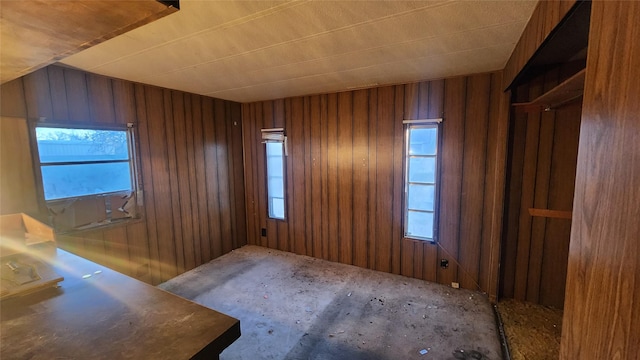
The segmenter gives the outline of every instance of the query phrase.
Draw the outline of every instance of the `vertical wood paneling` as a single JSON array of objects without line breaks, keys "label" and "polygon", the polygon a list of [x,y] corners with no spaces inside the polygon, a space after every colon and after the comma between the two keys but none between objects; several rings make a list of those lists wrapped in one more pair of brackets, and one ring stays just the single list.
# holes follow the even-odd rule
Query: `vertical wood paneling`
[{"label": "vertical wood paneling", "polygon": [[[557,209],[548,206],[551,164],[551,159],[553,151],[553,145],[554,141],[553,136],[555,128],[555,116],[553,112],[544,112],[541,116],[538,145],[537,164],[535,179],[535,192],[533,202],[533,207],[540,209]],[[531,234],[530,259],[528,273],[526,297],[527,301],[537,303],[539,302],[540,276],[542,269],[543,251],[545,239],[545,230],[548,219],[537,217],[532,219]],[[557,84],[557,71],[551,71],[545,76],[544,91],[547,91]]]},{"label": "vertical wood paneling", "polygon": [[69,116],[67,99],[67,95],[65,89],[65,82],[63,69],[59,67],[48,67],[47,69],[52,105],[52,109],[53,121],[58,122],[64,122],[69,120]]},{"label": "vertical wood paneling", "polygon": [[232,250],[231,227],[231,216],[230,212],[231,208],[231,196],[229,184],[230,175],[227,152],[229,146],[226,135],[227,133],[226,128],[227,126],[225,105],[223,100],[216,99],[214,103],[215,105],[215,116],[216,134],[215,141],[217,152],[217,158],[216,163],[218,171],[218,189],[220,205],[219,212],[222,236],[219,240],[221,243],[221,254],[227,253]]},{"label": "vertical wood paneling", "polygon": [[53,119],[53,112],[50,91],[49,81],[47,69],[45,68],[29,74],[23,77],[24,93],[27,110],[27,117],[30,119]]},{"label": "vertical wood paneling", "polygon": [[507,96],[501,96],[502,73],[492,73],[491,78],[491,88],[487,142],[486,175],[484,194],[483,226],[482,237],[482,246],[480,250],[480,288],[488,293],[491,301],[496,301],[498,293],[500,248],[502,237],[502,223],[504,210],[506,174],[507,144],[504,140],[508,138],[509,113],[509,102]]},{"label": "vertical wood paneling", "polygon": [[[532,217],[528,214],[528,209],[533,207],[535,192],[535,185],[537,165],[537,160],[540,125],[540,113],[530,113],[527,117],[522,179],[522,190],[520,204],[518,232],[518,242],[516,260],[514,298],[520,300],[525,300],[526,296],[527,279],[530,257]],[[538,78],[532,84],[529,90],[529,94],[533,99],[542,93],[542,78]]]},{"label": "vertical wood paneling", "polygon": [[[156,217],[164,220],[156,222],[160,268],[160,275],[162,282],[177,275],[177,260],[173,228],[175,219],[173,213],[170,173],[169,156],[167,152],[167,138],[165,126],[166,116],[165,98],[162,90],[157,88],[145,87],[146,108],[148,124],[150,155],[152,164],[154,203]],[[162,119],[162,121],[152,121],[155,119]],[[163,247],[162,244],[171,244]]]},{"label": "vertical wood paneling", "polygon": [[[287,216],[287,230],[288,236],[287,251],[296,252],[296,247],[294,239],[296,238],[296,233],[294,227],[294,216],[296,215],[294,212],[294,199],[293,156],[291,152],[293,148],[290,144],[288,144],[289,154],[286,158],[286,163],[285,167],[286,175],[286,187],[287,185],[286,195],[289,200],[286,200],[286,211],[285,216]],[[288,134],[292,134],[293,129],[292,120],[292,104],[291,99],[286,99],[284,106],[284,114],[283,114],[285,126],[284,127],[287,133]],[[255,208],[256,213],[262,209]],[[290,142],[292,138],[288,136]],[[257,182],[260,183],[259,179]]]},{"label": "vertical wood paneling", "polygon": [[312,229],[311,243],[313,251],[312,256],[319,258],[323,258],[322,225],[323,214],[322,201],[322,137],[321,128],[322,124],[321,119],[321,96],[315,96],[310,99],[309,136],[310,159],[311,193],[310,205],[312,206],[311,218],[312,224]]},{"label": "vertical wood paneling", "polygon": [[244,162],[242,140],[242,128],[241,123],[242,119],[241,104],[226,102],[230,109],[225,120],[231,124],[229,134],[229,140],[231,143],[228,149],[229,156],[230,176],[232,177],[229,181],[233,183],[232,190],[234,194],[234,198],[232,210],[232,217],[237,230],[233,234],[232,244],[234,249],[243,246],[247,244],[246,235],[246,221],[245,223],[246,212],[244,200],[245,196],[244,180],[244,171],[243,166]]},{"label": "vertical wood paneling", "polygon": [[185,119],[185,102],[183,92],[171,91],[171,98],[173,113],[173,124],[175,155],[176,157],[177,188],[172,189],[172,193],[176,193],[179,197],[179,208],[175,209],[174,213],[180,216],[180,228],[176,227],[176,231],[182,230],[181,238],[183,244],[175,244],[180,248],[182,248],[183,258],[182,268],[178,267],[179,272],[195,267],[195,254],[193,240],[194,236],[191,218],[193,214],[191,206],[191,191],[189,178],[189,174],[191,166],[188,154],[187,145]]},{"label": "vertical wood paneling", "polygon": [[149,243],[146,228],[144,223],[141,222],[127,226],[127,233],[128,247],[130,259],[130,275],[146,282],[152,282],[150,267],[151,257],[149,251]]},{"label": "vertical wood paneling", "polygon": [[330,241],[329,236],[329,195],[328,172],[328,114],[327,95],[320,95],[320,152],[321,164],[320,168],[321,188],[321,228],[322,236],[321,240],[322,244],[322,253],[321,258],[327,260],[329,259],[329,245]]},{"label": "vertical wood paneling", "polygon": [[377,239],[376,225],[377,203],[377,150],[377,110],[378,92],[375,88],[369,90],[368,131],[369,135],[367,147],[368,147],[368,171],[368,186],[369,190],[368,199],[368,219],[368,251],[367,255],[369,268],[374,268],[375,266]]},{"label": "vertical wood paneling", "polygon": [[91,120],[91,114],[89,108],[89,102],[87,86],[86,73],[79,71],[65,68],[63,70],[64,74],[69,116],[69,121],[85,122],[85,123]]},{"label": "vertical wood paneling", "polygon": [[450,284],[458,279],[458,267],[456,263],[458,256],[460,228],[460,219],[462,184],[462,171],[464,155],[464,142],[465,134],[464,119],[466,112],[473,109],[466,109],[467,79],[463,78],[445,79],[444,113],[446,118],[442,125],[441,164],[440,172],[439,229],[439,258],[449,260],[449,268],[443,268],[439,267],[437,273],[437,279],[439,283]]},{"label": "vertical wood paneling", "polygon": [[352,156],[353,162],[353,245],[353,264],[364,268],[368,268],[368,240],[367,236],[368,232],[368,196],[369,190],[368,171],[368,154],[369,150],[368,145],[368,91],[365,90],[354,91],[353,106],[353,152]]},{"label": "vertical wood paneling", "polygon": [[339,260],[338,251],[339,240],[338,227],[338,201],[339,197],[338,192],[338,179],[339,175],[338,170],[338,121],[337,114],[338,110],[337,101],[337,94],[329,94],[327,103],[328,121],[328,175],[328,192],[329,198],[328,202],[329,206],[328,210],[329,216],[329,220],[328,224],[329,230],[329,253],[328,260],[337,262]]},{"label": "vertical wood paneling", "polygon": [[113,104],[113,93],[110,79],[99,75],[89,74],[87,76],[87,86],[89,106],[91,121],[103,123],[115,123],[115,110]]},{"label": "vertical wood paneling", "polygon": [[377,130],[376,153],[377,151],[377,177],[376,192],[380,195],[375,199],[377,212],[376,217],[376,231],[377,235],[376,244],[376,252],[375,265],[374,269],[390,273],[391,267],[392,231],[392,222],[390,217],[393,210],[393,200],[391,194],[393,194],[393,150],[394,140],[393,136],[394,126],[394,107],[395,96],[393,86],[383,87],[378,89]]},{"label": "vertical wood paneling", "polygon": [[640,3],[635,1],[593,1],[584,98],[578,153],[566,296],[560,355],[561,360],[586,358],[601,359],[637,359],[640,353],[640,306],[640,243],[637,238],[640,231],[640,189],[638,180],[640,176],[640,103],[637,98],[640,93],[640,47],[632,46],[640,37]]},{"label": "vertical wood paneling", "polygon": [[[573,206],[575,177],[580,129],[580,122],[582,102],[577,102],[556,111],[555,131],[553,135],[553,145],[554,149],[550,163],[550,174],[548,198],[548,208],[566,211],[571,211]],[[559,308],[563,308],[565,291],[569,246],[572,221],[561,219],[547,219],[545,230],[545,238],[542,251],[540,278],[539,303],[546,304]]]},{"label": "vertical wood paneling", "polygon": [[477,216],[483,212],[484,204],[484,184],[486,172],[485,166],[486,160],[486,143],[488,123],[488,111],[490,88],[490,74],[478,75],[470,77],[467,83],[467,101],[466,108],[475,110],[466,112],[464,135],[464,150],[460,229],[460,263],[463,274],[460,278],[461,286],[469,289],[478,288],[482,226],[482,216]]},{"label": "vertical wood paneling", "polygon": [[404,140],[404,125],[402,121],[405,119],[403,110],[404,106],[404,85],[394,86],[394,99],[395,105],[394,110],[393,133],[393,192],[392,215],[391,272],[395,274],[400,274],[401,270],[401,250],[403,235],[403,227],[402,223],[403,215],[403,190],[404,184],[403,180]]},{"label": "vertical wood paneling", "polygon": [[[514,130],[511,140],[509,166],[511,174],[508,181],[505,232],[503,243],[501,286],[501,295],[559,308],[563,308],[567,255],[571,224],[570,220],[533,217],[529,215],[528,208],[535,208],[570,211],[572,206],[580,117],[580,102],[576,101],[548,112],[516,114],[511,122]],[[569,74],[575,72],[572,65],[551,69],[515,90],[517,101],[528,100],[551,88]]]},{"label": "vertical wood paneling", "polygon": [[[258,178],[266,178],[266,154],[265,145],[257,147],[255,155],[258,163],[256,174]],[[258,195],[255,200],[255,205],[258,210],[267,206],[266,184],[258,184],[257,188],[258,190]],[[262,246],[266,246],[267,238],[261,235],[261,231],[266,228],[267,215],[263,212],[256,212],[258,222],[260,226],[260,234],[258,238],[258,244]],[[263,108],[264,103],[256,103],[254,110],[256,115],[256,119],[259,119],[257,126],[257,130],[263,129],[267,127],[264,123]],[[256,140],[262,142],[260,133],[256,133]]]},{"label": "vertical wood paneling", "polygon": [[[294,225],[293,234],[295,240],[293,246],[293,250],[296,254],[307,255],[306,223],[305,204],[304,200],[305,194],[305,181],[312,181],[304,178],[305,168],[305,159],[304,126],[303,120],[304,114],[304,99],[300,97],[291,99],[291,121],[291,138],[289,143],[291,146],[291,151],[288,156],[292,158],[292,165],[291,169],[293,181],[292,182],[293,193],[289,201],[293,202],[293,211],[289,214]],[[266,209],[262,205],[259,209]],[[264,179],[263,175],[260,179]]]},{"label": "vertical wood paneling", "polygon": [[[429,95],[427,113],[423,116],[430,119],[440,118],[443,117],[444,97],[444,80],[437,80],[429,82]],[[424,258],[423,267],[423,279],[434,282],[437,281],[438,257],[438,249],[437,244],[427,242],[423,244],[423,254]],[[499,94],[495,94],[491,97],[499,97]]]},{"label": "vertical wood paneling", "polygon": [[[192,96],[188,94],[184,94],[185,139],[185,144],[188,166],[185,171],[188,176],[188,184],[189,192],[185,195],[190,201],[190,205],[186,219],[188,224],[184,225],[189,227],[191,232],[191,238],[185,252],[185,265],[187,269],[191,269],[201,262],[200,250],[201,245],[200,220],[200,208],[198,204],[198,190],[196,169],[197,165],[197,160],[195,154],[194,124],[198,120],[193,116],[192,101]],[[186,121],[186,119],[192,119],[192,121]]]},{"label": "vertical wood paneling", "polygon": [[[59,241],[62,246],[99,263],[151,283],[156,284],[201,264],[246,242],[246,233],[243,179],[241,113],[239,104],[218,100],[214,109],[214,99],[104,77],[66,68],[51,66],[2,86],[3,107],[6,100],[12,100],[13,105],[2,110],[36,119],[43,118],[63,124],[76,122],[114,124],[135,123],[136,144],[140,186],[138,201],[143,207],[141,218],[122,225],[62,236]],[[24,163],[31,167],[32,160],[23,148],[29,141],[23,140],[11,151],[28,155]],[[17,139],[17,130],[5,133]],[[12,172],[3,165],[2,174]],[[2,120],[3,131],[6,123]]]},{"label": "vertical wood paneling", "polygon": [[208,217],[208,207],[206,202],[200,199],[207,198],[206,173],[206,167],[203,134],[202,104],[201,97],[192,95],[191,100],[193,138],[194,157],[195,167],[196,189],[194,193],[197,199],[191,200],[197,203],[199,216],[198,221],[200,240],[196,242],[196,264],[207,263],[210,259],[210,233]]},{"label": "vertical wood paneling", "polygon": [[[140,170],[142,173],[142,179],[143,201],[145,206],[146,226],[146,233],[148,237],[148,250],[150,261],[150,277],[153,284],[158,284],[162,280],[159,250],[160,245],[159,242],[155,202],[155,189],[153,177],[153,164],[150,141],[150,129],[146,106],[136,106],[136,111],[138,122],[139,146],[141,159],[151,159],[151,161],[141,161]],[[146,89],[144,85],[136,84],[134,90],[137,104],[145,104],[147,99]]]},{"label": "vertical wood paneling", "polygon": [[223,235],[220,224],[219,191],[218,193],[219,186],[217,166],[217,152],[215,144],[214,101],[209,98],[202,98],[203,133],[205,146],[205,163],[208,165],[205,167],[207,191],[208,216],[210,235],[210,259],[216,258],[222,254],[221,239]]},{"label": "vertical wood paneling", "polygon": [[344,92],[338,94],[338,134],[337,138],[338,146],[338,172],[340,175],[338,178],[338,205],[339,217],[338,221],[339,235],[339,261],[346,264],[352,264],[353,246],[352,240],[353,230],[353,164],[352,160],[353,148],[353,92]]},{"label": "vertical wood paneling", "polygon": [[27,112],[25,98],[24,87],[22,79],[18,79],[2,84],[0,87],[0,115],[7,117],[27,118]]},{"label": "vertical wood paneling", "polygon": [[[243,106],[243,117],[247,206],[259,214],[267,214],[266,204],[253,205],[253,200],[267,181],[258,173],[263,164],[255,155],[261,147],[259,129],[266,118],[259,109],[273,109],[273,124],[284,127],[289,139],[289,154],[286,165],[288,217],[277,230],[277,242],[272,241],[273,231],[267,231],[266,246],[373,269],[450,284],[457,280],[464,287],[478,290],[477,282],[482,282],[481,290],[491,289],[496,297],[498,258],[505,170],[508,100],[499,88],[501,72],[435,81],[247,104]],[[439,245],[403,238],[404,155],[404,119],[434,118],[443,117]],[[440,258],[449,260],[449,269],[438,267]],[[250,233],[259,231],[259,224],[248,222]]]},{"label": "vertical wood paneling", "polygon": [[303,200],[304,206],[304,224],[305,233],[304,238],[306,243],[305,246],[306,251],[305,255],[313,256],[314,247],[313,246],[313,234],[312,219],[313,215],[312,192],[313,179],[312,174],[312,157],[311,149],[312,145],[311,132],[311,102],[309,97],[303,97],[304,111],[304,115],[301,122],[303,125],[304,155],[304,196]]},{"label": "vertical wood paneling", "polygon": [[134,91],[134,84],[123,80],[113,80],[112,82],[115,116],[115,123],[121,124],[134,123],[136,119],[135,115],[136,113],[136,105]]},{"label": "vertical wood paneling", "polygon": [[[247,224],[247,242],[255,246],[257,238],[256,212],[255,203],[255,197],[257,193],[254,188],[258,183],[254,175],[255,166],[245,168],[245,185],[247,192],[245,199],[246,202],[247,216],[246,220]],[[254,164],[254,152],[257,146],[253,145],[256,140],[254,136],[256,132],[255,129],[255,117],[254,108],[255,104],[242,104],[243,114],[243,127],[245,130],[243,133],[243,147],[247,149],[244,153],[246,163]]]},{"label": "vertical wood paneling", "polygon": [[[34,179],[34,173],[31,162],[31,150],[28,146],[29,140],[29,130],[27,122],[24,118],[12,118],[1,116],[0,122],[0,215],[4,215],[22,212],[32,213],[38,210],[38,203],[36,195],[36,185]],[[16,149],[21,149],[21,151],[16,151]]]},{"label": "vertical wood paneling", "polygon": [[172,215],[172,230],[171,234],[173,238],[174,249],[170,257],[175,268],[171,268],[172,273],[172,277],[185,271],[184,262],[184,250],[182,226],[182,217],[180,213],[182,199],[180,195],[180,185],[178,181],[178,176],[181,175],[178,168],[177,152],[181,150],[176,149],[176,134],[174,126],[174,115],[173,110],[174,106],[171,95],[172,91],[165,88],[162,92],[162,96],[164,108],[164,137],[166,146],[165,150],[167,155],[168,163],[168,185],[169,183],[168,195],[170,198],[170,202],[166,204],[168,213]]}]

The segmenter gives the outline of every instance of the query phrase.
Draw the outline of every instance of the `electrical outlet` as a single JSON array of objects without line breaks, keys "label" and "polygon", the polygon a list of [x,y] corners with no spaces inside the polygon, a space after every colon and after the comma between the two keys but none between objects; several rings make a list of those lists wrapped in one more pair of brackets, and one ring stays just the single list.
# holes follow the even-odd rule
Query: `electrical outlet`
[{"label": "electrical outlet", "polygon": [[441,259],[440,262],[440,267],[442,268],[446,268],[444,269],[448,268],[449,264],[448,260],[446,259]]},{"label": "electrical outlet", "polygon": [[458,289],[460,286],[458,282],[452,282],[451,285],[452,288]]},{"label": "electrical outlet", "polygon": [[267,236],[267,232],[266,228],[262,228],[261,231],[261,235],[262,237],[266,237]]}]

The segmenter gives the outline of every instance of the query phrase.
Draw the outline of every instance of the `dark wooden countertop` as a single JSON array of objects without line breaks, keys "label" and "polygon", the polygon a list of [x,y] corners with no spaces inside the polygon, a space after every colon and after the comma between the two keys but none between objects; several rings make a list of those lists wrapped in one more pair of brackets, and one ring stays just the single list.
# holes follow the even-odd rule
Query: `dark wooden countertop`
[{"label": "dark wooden countertop", "polygon": [[58,288],[51,288],[32,294],[4,300],[0,304],[0,359],[9,359],[213,359],[240,336],[239,320],[217,312],[64,251],[57,249],[51,258],[55,271],[64,277]]}]

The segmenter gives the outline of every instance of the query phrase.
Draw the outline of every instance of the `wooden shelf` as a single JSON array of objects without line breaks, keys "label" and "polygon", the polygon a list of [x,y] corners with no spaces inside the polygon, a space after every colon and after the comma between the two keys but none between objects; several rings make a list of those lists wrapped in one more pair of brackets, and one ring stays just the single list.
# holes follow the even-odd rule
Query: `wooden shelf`
[{"label": "wooden shelf", "polygon": [[511,104],[518,109],[527,112],[535,112],[552,110],[561,106],[582,96],[583,94],[586,69],[582,69],[582,70],[550,90],[530,102],[522,103],[517,103]]},{"label": "wooden shelf", "polygon": [[528,209],[530,216],[539,217],[553,218],[564,219],[572,219],[572,211],[564,211],[554,210],[542,209],[530,208]]}]

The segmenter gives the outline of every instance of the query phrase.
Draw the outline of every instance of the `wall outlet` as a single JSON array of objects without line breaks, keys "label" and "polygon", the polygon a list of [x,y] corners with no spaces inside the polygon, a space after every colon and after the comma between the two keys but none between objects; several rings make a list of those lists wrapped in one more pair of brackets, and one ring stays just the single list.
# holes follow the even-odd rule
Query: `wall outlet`
[{"label": "wall outlet", "polygon": [[452,282],[451,285],[452,288],[458,289],[460,286],[458,282]]}]

